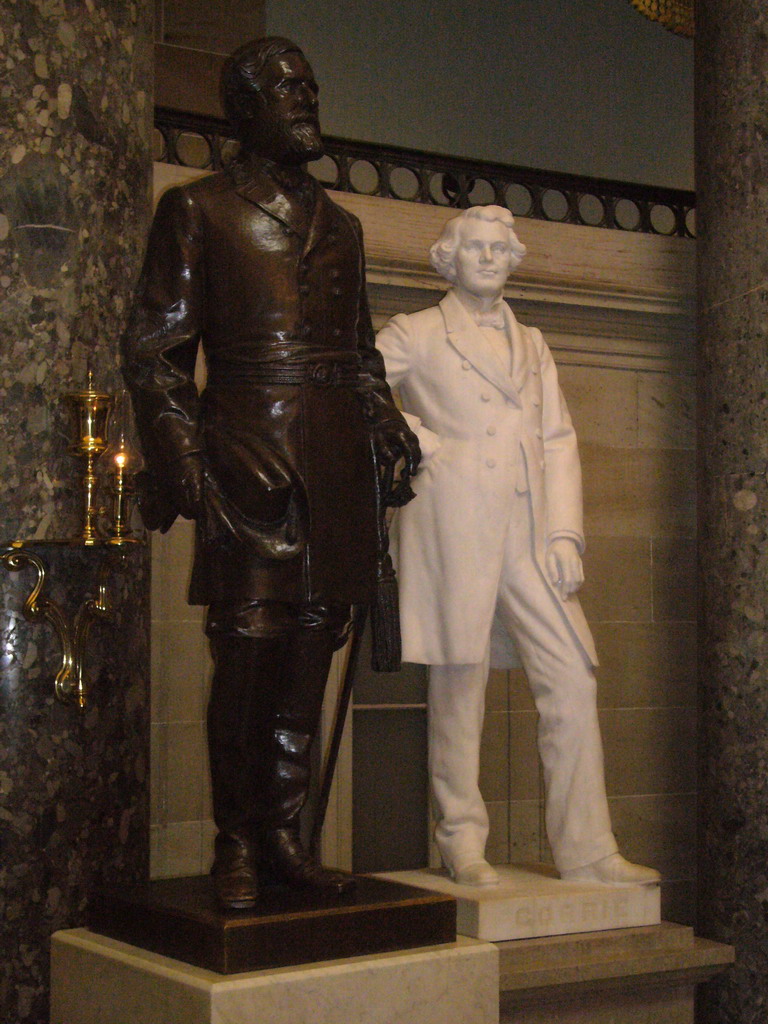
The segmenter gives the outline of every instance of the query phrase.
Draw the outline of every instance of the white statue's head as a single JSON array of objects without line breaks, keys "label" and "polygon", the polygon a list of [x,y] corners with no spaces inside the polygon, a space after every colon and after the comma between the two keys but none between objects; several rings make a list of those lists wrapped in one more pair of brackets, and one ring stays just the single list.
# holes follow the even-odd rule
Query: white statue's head
[{"label": "white statue's head", "polygon": [[[526,247],[519,240],[514,230],[514,217],[510,211],[500,206],[491,205],[471,207],[447,222],[441,235],[430,249],[430,261],[435,270],[451,283],[474,294],[484,294],[497,291],[500,295],[508,274],[518,266],[526,252]],[[482,263],[484,258],[481,254],[483,249],[493,254],[494,273],[489,265],[484,268],[474,266],[474,262]]]}]

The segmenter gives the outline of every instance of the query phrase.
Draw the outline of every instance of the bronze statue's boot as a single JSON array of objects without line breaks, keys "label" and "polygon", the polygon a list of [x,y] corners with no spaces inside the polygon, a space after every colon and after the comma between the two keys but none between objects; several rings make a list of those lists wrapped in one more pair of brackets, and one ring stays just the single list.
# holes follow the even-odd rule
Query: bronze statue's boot
[{"label": "bronze statue's boot", "polygon": [[352,889],[356,883],[353,876],[325,868],[303,848],[298,825],[300,812],[306,801],[310,777],[310,750],[314,732],[312,720],[297,717],[289,718],[283,715],[276,720],[272,738],[273,759],[267,792],[271,810],[258,833],[260,858],[259,862],[263,879],[285,883],[293,887],[321,890],[339,895]]},{"label": "bronze statue's boot", "polygon": [[259,892],[255,850],[251,841],[236,833],[219,832],[215,840],[215,859],[211,871],[217,900],[224,909],[231,910],[248,909],[256,904]]},{"label": "bronze statue's boot", "polygon": [[325,868],[309,854],[305,851],[297,830],[291,826],[265,830],[261,838],[261,863],[265,878],[286,883],[291,887],[316,890],[335,895],[341,895],[355,888],[355,878],[351,875]]},{"label": "bronze statue's boot", "polygon": [[208,711],[208,740],[214,816],[219,832],[215,841],[215,856],[212,873],[217,900],[225,909],[245,909],[254,905],[258,897],[258,880],[255,845],[253,839],[253,820],[258,811],[260,795],[259,781],[263,751],[269,748],[272,725],[271,712],[263,724],[258,713],[262,695],[276,672],[274,665],[280,658],[279,645],[270,641],[225,636],[210,638],[215,667]]},{"label": "bronze statue's boot", "polygon": [[208,713],[208,735],[214,815],[219,830],[213,874],[220,903],[235,909],[254,905],[259,872],[265,882],[276,881],[299,887],[323,888],[338,892],[350,887],[352,878],[325,870],[303,849],[298,834],[299,814],[306,800],[310,774],[310,748],[317,729],[332,652],[341,640],[349,609],[329,617],[325,612],[304,615],[307,624],[285,638],[269,639],[211,635],[215,667]]},{"label": "bronze statue's boot", "polygon": [[306,801],[310,779],[310,751],[317,729],[333,650],[338,645],[348,613],[346,608],[344,616],[300,630],[293,639],[283,667],[280,690],[275,696],[274,712],[268,751],[265,751],[264,812],[256,833],[259,844],[260,866],[263,880],[282,882],[296,888],[312,889],[339,895],[353,888],[356,880],[350,875],[326,869],[304,849],[299,834],[300,813]]}]

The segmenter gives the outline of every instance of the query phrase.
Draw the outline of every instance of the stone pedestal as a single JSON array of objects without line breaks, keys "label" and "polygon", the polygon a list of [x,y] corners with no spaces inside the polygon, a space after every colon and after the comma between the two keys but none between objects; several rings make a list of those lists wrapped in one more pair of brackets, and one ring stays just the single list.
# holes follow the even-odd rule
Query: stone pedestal
[{"label": "stone pedestal", "polygon": [[226,976],[190,966],[78,928],[52,936],[52,1024],[236,1024],[300,1024],[495,1024],[498,1020],[498,951],[494,946],[462,937],[455,943],[424,949]]},{"label": "stone pedestal", "polygon": [[493,945],[462,937],[455,943],[424,949],[226,976],[190,966],[81,929],[55,933],[52,952],[52,1024],[251,1024],[263,1021],[278,1024],[510,1024],[692,1024],[695,985],[722,971],[733,959],[733,948],[693,937],[692,929],[671,923],[657,926],[505,942]]},{"label": "stone pedestal", "polygon": [[657,926],[499,943],[500,963],[500,1024],[677,1024],[691,1024],[694,1020],[694,995],[697,984],[718,974],[733,961],[733,948],[695,937],[691,928],[665,922]]},{"label": "stone pedestal", "polygon": [[457,930],[459,934],[494,941],[589,932],[660,924],[660,887],[633,885],[612,886],[598,883],[561,881],[551,867],[538,864],[497,867],[501,880],[498,886],[480,887],[455,884],[444,871],[432,870],[405,871],[383,874],[378,877],[448,894],[457,900]]}]

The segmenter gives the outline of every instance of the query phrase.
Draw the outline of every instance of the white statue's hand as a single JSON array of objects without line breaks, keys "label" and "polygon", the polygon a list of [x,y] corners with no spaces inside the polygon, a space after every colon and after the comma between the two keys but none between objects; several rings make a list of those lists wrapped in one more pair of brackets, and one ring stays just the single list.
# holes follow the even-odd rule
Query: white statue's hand
[{"label": "white statue's hand", "polygon": [[560,537],[553,540],[549,545],[546,557],[546,568],[551,582],[559,591],[561,598],[565,600],[579,589],[584,580],[583,566],[575,541],[566,537]]}]

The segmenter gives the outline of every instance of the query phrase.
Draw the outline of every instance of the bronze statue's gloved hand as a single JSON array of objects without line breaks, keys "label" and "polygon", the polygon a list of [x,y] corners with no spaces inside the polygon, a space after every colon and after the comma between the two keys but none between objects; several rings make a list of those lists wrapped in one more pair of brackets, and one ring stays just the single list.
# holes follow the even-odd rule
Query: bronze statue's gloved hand
[{"label": "bronze statue's gloved hand", "polygon": [[400,458],[404,459],[406,475],[413,476],[418,468],[421,457],[421,453],[417,437],[407,426],[403,421],[389,420],[377,424],[374,428],[374,445],[378,462],[383,465],[388,465],[397,462]]},{"label": "bronze statue's gloved hand", "polygon": [[180,515],[188,519],[196,519],[202,510],[204,493],[204,465],[202,457],[197,451],[183,456],[170,464],[167,468],[167,483],[174,503]]}]

